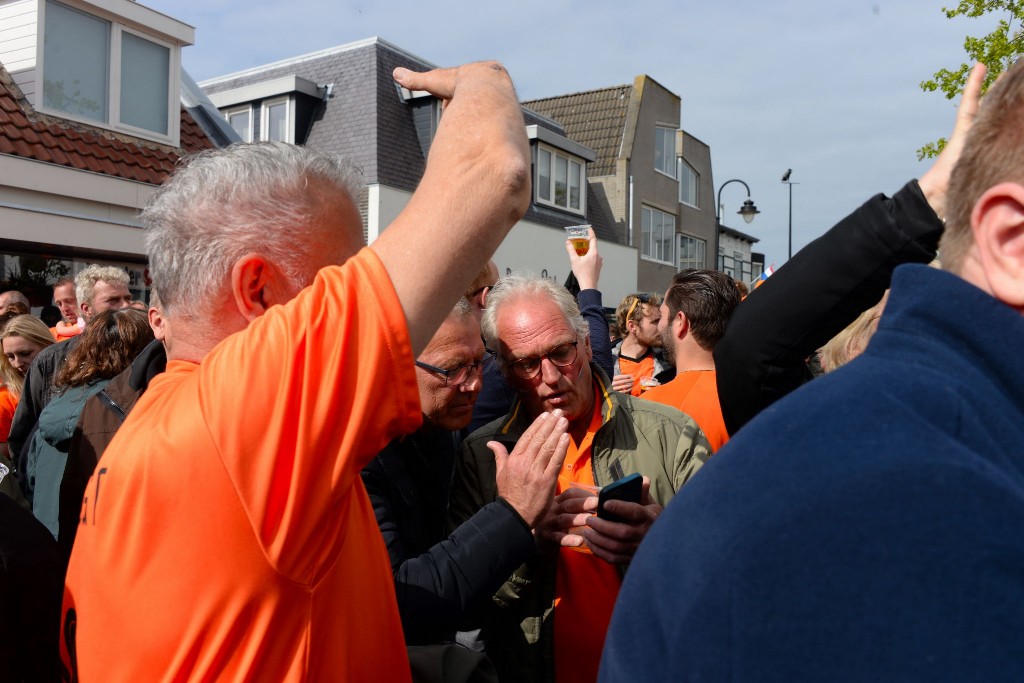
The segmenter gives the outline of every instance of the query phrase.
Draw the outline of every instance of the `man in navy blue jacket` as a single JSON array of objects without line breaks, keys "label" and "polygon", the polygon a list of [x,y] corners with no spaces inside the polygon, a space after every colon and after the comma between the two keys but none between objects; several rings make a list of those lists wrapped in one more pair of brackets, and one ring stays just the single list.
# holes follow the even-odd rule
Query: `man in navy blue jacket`
[{"label": "man in navy blue jacket", "polygon": [[[849,365],[786,396],[765,409],[728,443],[665,511],[638,552],[620,594],[602,662],[601,680],[759,680],[1019,680],[1024,669],[1024,404],[1024,124],[1024,66],[1017,65],[976,107],[983,67],[972,74],[948,149],[920,182],[920,191],[947,227],[940,246],[944,271],[911,264],[896,269],[886,310],[866,352]],[[867,220],[888,200],[875,198],[847,220],[847,230],[870,242],[877,227]]]}]

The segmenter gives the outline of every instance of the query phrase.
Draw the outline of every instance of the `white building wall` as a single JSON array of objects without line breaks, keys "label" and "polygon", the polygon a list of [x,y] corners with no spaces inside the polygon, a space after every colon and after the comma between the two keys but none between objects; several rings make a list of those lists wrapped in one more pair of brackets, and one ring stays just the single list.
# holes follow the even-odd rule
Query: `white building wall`
[{"label": "white building wall", "polygon": [[20,241],[105,251],[144,258],[143,232],[138,222],[138,214],[156,189],[151,185],[0,154],[0,238]]},{"label": "white building wall", "polygon": [[0,61],[12,76],[14,80],[30,102],[35,102],[36,80],[38,5],[37,0],[0,0]]}]

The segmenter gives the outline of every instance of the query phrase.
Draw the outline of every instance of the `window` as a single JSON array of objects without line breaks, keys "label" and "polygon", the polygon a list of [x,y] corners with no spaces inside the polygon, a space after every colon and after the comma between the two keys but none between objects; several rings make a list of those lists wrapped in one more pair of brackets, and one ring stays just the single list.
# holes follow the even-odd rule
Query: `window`
[{"label": "window", "polygon": [[288,98],[263,102],[262,108],[261,133],[261,140],[289,142],[293,141],[289,125],[290,115],[290,102]]},{"label": "window", "polygon": [[171,129],[172,121],[177,121],[176,82],[171,79],[176,58],[171,45],[146,37],[117,23],[96,17],[63,4],[49,0],[45,2],[42,107],[78,119],[166,140],[176,138]]},{"label": "window", "polygon": [[239,135],[243,142],[252,142],[253,138],[252,115],[252,111],[250,106],[246,106],[241,108],[225,111],[224,116],[230,125]]},{"label": "window", "polygon": [[658,126],[655,130],[655,169],[660,172],[673,178],[676,178],[676,166],[675,141],[676,135],[675,130]]},{"label": "window", "polygon": [[674,265],[674,259],[673,248],[675,240],[675,217],[671,215],[649,207],[642,207],[642,218],[641,255],[646,259]]},{"label": "window", "polygon": [[720,247],[719,250],[719,260],[718,269],[725,273],[731,277],[735,278],[735,264],[733,258],[725,255],[724,249]]},{"label": "window", "polygon": [[699,208],[698,197],[698,193],[699,175],[684,161],[679,159],[680,202],[686,204],[695,208]]},{"label": "window", "polygon": [[538,145],[537,158],[536,202],[556,206],[578,214],[585,214],[585,170],[584,163],[581,159]]},{"label": "window", "polygon": [[686,234],[679,234],[679,269],[702,269],[706,268],[706,241]]}]

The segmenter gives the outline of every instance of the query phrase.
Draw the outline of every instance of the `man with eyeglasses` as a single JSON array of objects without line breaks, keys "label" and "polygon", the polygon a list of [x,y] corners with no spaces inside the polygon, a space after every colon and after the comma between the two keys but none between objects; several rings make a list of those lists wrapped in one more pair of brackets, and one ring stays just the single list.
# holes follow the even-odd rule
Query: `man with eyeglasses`
[{"label": "man with eyeglasses", "polygon": [[535,429],[516,452],[513,465],[503,467],[498,477],[498,499],[484,507],[448,536],[445,524],[459,432],[468,425],[481,384],[485,351],[473,305],[465,297],[458,302],[415,362],[423,424],[416,432],[393,440],[361,473],[388,551],[406,643],[413,646],[451,641],[462,625],[472,626],[472,618],[520,564],[536,552],[532,530],[552,502],[555,481],[567,447],[566,420],[548,416],[535,423]]},{"label": "man with eyeglasses", "polygon": [[661,300],[657,294],[635,293],[625,297],[616,309],[616,321],[624,338],[612,348],[614,363],[612,389],[638,397],[651,387],[670,381],[674,376],[674,368],[662,353],[662,339],[659,329]]},{"label": "man with eyeglasses", "polygon": [[[558,497],[535,529],[538,551],[504,584],[482,624],[480,636],[501,680],[526,680],[593,681],[622,572],[662,508],[708,458],[710,445],[694,421],[673,408],[612,391],[609,378],[593,361],[588,327],[571,295],[557,283],[533,276],[514,274],[503,278],[490,293],[481,325],[488,348],[492,349],[517,397],[507,415],[473,432],[463,444],[451,498],[450,526],[457,527],[494,502],[500,493],[500,464],[491,453],[496,444],[511,447],[540,414],[563,411],[571,439],[557,476]],[[610,501],[606,511],[625,519],[621,523],[594,517],[598,501],[592,487],[607,485],[635,472],[645,476],[640,502]]]}]

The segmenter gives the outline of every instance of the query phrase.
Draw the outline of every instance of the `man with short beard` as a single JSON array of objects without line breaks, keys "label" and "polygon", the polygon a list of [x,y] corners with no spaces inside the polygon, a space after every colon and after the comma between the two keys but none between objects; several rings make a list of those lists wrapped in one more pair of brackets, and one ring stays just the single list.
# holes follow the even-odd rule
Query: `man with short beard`
[{"label": "man with short beard", "polygon": [[643,394],[643,398],[672,406],[693,417],[704,432],[714,450],[720,448],[728,439],[718,395],[713,349],[724,333],[728,320],[740,300],[739,293],[730,277],[718,271],[689,269],[676,273],[661,305],[659,328],[665,356],[676,368],[676,377],[666,384],[654,387]]},{"label": "man with short beard", "polygon": [[661,315],[659,307],[661,302],[657,294],[637,293],[626,296],[619,305],[616,314],[616,321],[624,337],[612,350],[614,361],[614,371],[612,381],[612,390],[639,396],[650,387],[672,380],[673,368],[664,358],[660,349],[662,343],[658,328]]}]

